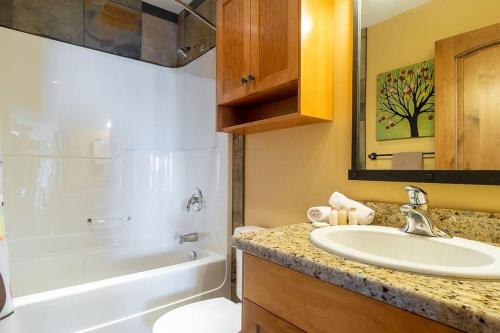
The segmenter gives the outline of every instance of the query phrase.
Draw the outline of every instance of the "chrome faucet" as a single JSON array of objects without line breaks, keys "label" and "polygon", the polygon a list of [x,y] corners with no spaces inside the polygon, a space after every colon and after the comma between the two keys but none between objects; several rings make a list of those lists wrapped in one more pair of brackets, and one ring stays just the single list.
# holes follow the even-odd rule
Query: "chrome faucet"
[{"label": "chrome faucet", "polygon": [[403,188],[408,194],[410,203],[402,206],[400,209],[402,215],[406,217],[407,222],[401,229],[402,231],[413,234],[432,237],[440,237],[451,238],[452,236],[448,233],[438,228],[433,222],[428,210],[428,205],[426,197],[426,192],[422,189],[415,186],[408,185]]},{"label": "chrome faucet", "polygon": [[195,211],[198,212],[205,206],[205,203],[202,192],[199,188],[196,188],[189,199],[186,204],[186,208],[187,212],[190,212],[192,207],[194,206]]},{"label": "chrome faucet", "polygon": [[181,244],[185,243],[186,242],[197,242],[199,238],[198,235],[198,233],[189,233],[183,235],[181,234],[177,235],[178,243]]}]

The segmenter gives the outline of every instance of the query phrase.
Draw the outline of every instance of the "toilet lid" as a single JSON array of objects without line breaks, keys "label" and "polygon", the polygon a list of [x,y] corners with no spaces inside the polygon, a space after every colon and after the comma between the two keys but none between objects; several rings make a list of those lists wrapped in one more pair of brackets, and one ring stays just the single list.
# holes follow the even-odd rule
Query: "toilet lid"
[{"label": "toilet lid", "polygon": [[153,328],[153,333],[198,333],[202,332],[207,333],[238,333],[241,329],[241,304],[234,303],[225,298],[215,298],[186,305],[175,309],[165,314],[156,321]]}]

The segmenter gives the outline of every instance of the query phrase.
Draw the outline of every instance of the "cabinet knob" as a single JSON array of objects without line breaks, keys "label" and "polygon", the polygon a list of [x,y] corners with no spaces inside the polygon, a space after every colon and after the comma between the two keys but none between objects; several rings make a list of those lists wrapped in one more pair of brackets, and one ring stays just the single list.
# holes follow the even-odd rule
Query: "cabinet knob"
[{"label": "cabinet knob", "polygon": [[241,83],[243,84],[247,84],[248,82],[247,78],[243,77],[241,79]]},{"label": "cabinet knob", "polygon": [[251,74],[249,74],[247,78],[247,81],[255,81],[256,77]]}]

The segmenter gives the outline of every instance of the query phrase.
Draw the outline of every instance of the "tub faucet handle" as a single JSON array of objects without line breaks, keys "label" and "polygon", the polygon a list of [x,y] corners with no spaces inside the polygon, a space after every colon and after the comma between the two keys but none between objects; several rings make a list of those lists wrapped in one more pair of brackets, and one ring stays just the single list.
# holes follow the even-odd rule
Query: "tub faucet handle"
[{"label": "tub faucet handle", "polygon": [[196,188],[189,199],[186,204],[186,211],[190,213],[192,206],[196,212],[200,212],[203,208],[205,205],[205,203],[202,191],[198,188]]}]

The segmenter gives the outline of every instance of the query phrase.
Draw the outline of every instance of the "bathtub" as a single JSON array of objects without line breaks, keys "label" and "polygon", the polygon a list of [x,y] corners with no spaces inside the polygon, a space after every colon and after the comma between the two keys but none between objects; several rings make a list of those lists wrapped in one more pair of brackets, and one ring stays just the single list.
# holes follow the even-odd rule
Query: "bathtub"
[{"label": "bathtub", "polygon": [[[111,333],[118,332],[149,333],[156,319],[170,309],[188,303],[202,299],[223,296],[227,293],[227,279],[226,258],[214,252],[208,251],[184,252],[166,253],[146,259],[138,257],[137,262],[129,261],[121,267],[117,266],[101,270],[97,269],[106,261],[99,262],[97,258],[93,260],[98,262],[90,274],[80,277],[78,284],[52,289],[51,280],[44,276],[30,276],[34,283],[38,283],[37,288],[47,289],[47,291],[29,294],[29,284],[22,287],[25,295],[14,299],[15,314],[0,324],[0,333],[60,333],[76,332]],[[22,267],[18,267],[13,271],[22,272]]]}]

